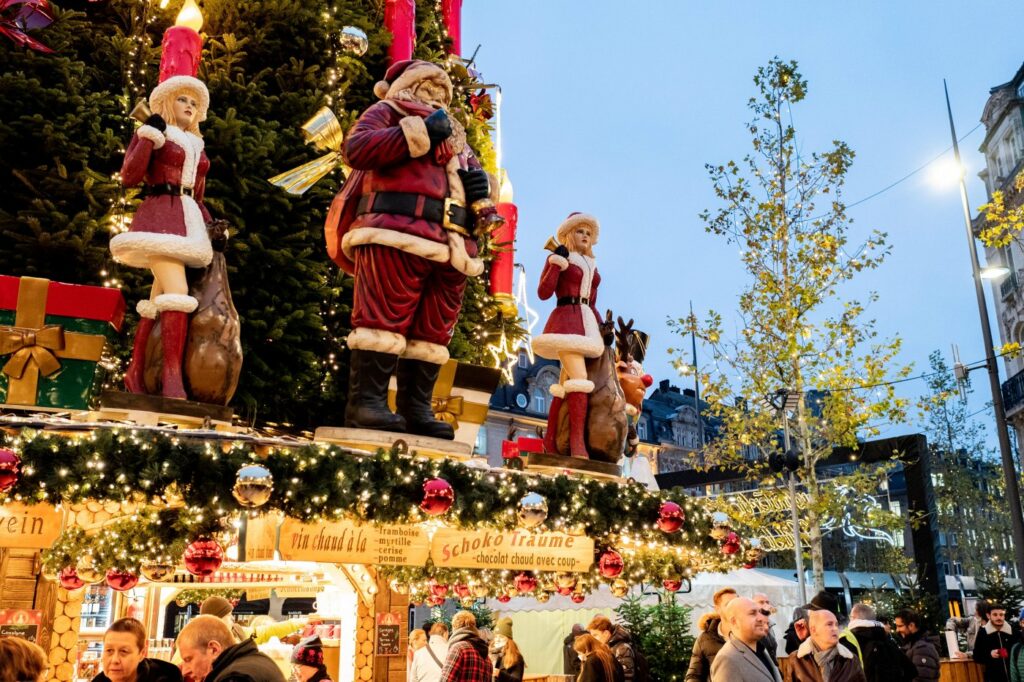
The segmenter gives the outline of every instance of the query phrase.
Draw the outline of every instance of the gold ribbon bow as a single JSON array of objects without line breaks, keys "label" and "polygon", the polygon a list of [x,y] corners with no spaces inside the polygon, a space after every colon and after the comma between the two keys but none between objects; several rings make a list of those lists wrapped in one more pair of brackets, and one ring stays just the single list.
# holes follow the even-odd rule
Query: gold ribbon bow
[{"label": "gold ribbon bow", "polygon": [[432,397],[432,408],[436,419],[451,424],[455,429],[459,429],[459,424],[458,417],[462,415],[464,408],[464,398],[461,396],[450,396],[444,397]]},{"label": "gold ribbon bow", "polygon": [[49,376],[58,371],[61,365],[54,352],[64,350],[64,333],[61,325],[48,325],[38,329],[26,329],[14,327],[0,327],[0,355],[14,354],[3,367],[3,373],[16,380],[22,378],[30,361],[34,362],[42,376]]}]

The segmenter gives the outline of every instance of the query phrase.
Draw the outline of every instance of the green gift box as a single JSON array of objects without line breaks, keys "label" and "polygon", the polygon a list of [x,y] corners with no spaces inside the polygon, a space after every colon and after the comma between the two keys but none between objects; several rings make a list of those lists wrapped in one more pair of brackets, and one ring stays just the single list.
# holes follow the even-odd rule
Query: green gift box
[{"label": "green gift box", "polygon": [[126,305],[119,290],[90,286],[65,284],[38,278],[0,275],[0,364],[0,404],[48,409],[87,409],[94,383],[95,371],[106,341],[121,329]]}]

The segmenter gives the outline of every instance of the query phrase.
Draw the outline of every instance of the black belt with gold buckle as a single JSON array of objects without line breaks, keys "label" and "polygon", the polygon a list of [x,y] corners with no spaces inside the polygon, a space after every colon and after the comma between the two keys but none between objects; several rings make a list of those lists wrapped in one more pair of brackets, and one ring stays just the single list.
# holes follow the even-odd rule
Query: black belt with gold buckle
[{"label": "black belt with gold buckle", "polygon": [[578,305],[590,305],[590,299],[586,297],[571,296],[569,297],[559,297],[557,300],[557,306]]},{"label": "black belt with gold buckle", "polygon": [[395,192],[376,192],[362,196],[357,206],[357,214],[376,213],[396,214],[421,219],[440,224],[446,229],[468,236],[469,212],[461,201],[449,198],[442,200],[415,193]]},{"label": "black belt with gold buckle", "polygon": [[183,187],[169,183],[161,183],[157,184],[148,184],[144,186],[143,194],[151,196],[153,195],[190,196],[194,196],[194,189],[191,187]]}]

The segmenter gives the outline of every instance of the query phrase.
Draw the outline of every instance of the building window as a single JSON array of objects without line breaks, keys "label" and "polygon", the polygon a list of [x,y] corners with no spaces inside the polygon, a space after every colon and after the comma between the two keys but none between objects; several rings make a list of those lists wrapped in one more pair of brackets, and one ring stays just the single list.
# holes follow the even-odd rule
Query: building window
[{"label": "building window", "polygon": [[478,432],[474,448],[475,453],[483,456],[487,456],[487,429],[482,425]]},{"label": "building window", "polygon": [[897,515],[902,516],[902,506],[900,501],[896,500],[891,500],[889,503],[889,508],[892,513]]},{"label": "building window", "polygon": [[640,440],[646,440],[648,437],[647,420],[642,418],[637,425],[637,435]]},{"label": "building window", "polygon": [[520,352],[518,355],[518,367],[521,369],[529,369],[529,358],[527,352]]},{"label": "building window", "polygon": [[543,391],[538,390],[533,393],[533,404],[532,411],[539,413],[546,413],[546,397]]}]

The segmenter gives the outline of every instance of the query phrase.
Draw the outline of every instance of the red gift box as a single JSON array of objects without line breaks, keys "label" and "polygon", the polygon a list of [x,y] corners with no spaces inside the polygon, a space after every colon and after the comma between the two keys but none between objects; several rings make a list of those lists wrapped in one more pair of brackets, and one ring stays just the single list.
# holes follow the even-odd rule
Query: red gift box
[{"label": "red gift box", "polygon": [[531,437],[520,437],[517,442],[520,453],[545,453],[543,439]]}]

